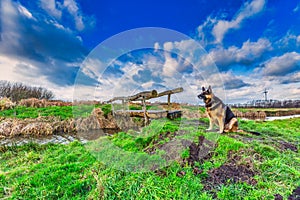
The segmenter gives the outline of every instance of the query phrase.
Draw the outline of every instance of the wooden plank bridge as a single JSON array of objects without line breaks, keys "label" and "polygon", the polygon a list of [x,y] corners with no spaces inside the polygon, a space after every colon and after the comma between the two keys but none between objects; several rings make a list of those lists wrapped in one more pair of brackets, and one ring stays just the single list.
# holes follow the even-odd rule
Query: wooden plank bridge
[{"label": "wooden plank bridge", "polygon": [[[123,108],[125,108],[126,104],[128,104],[128,102],[133,102],[140,101],[142,106],[142,110],[113,110],[113,114],[116,115],[126,115],[132,117],[142,117],[144,118],[146,123],[151,119],[164,118],[168,118],[173,119],[181,117],[182,114],[180,110],[172,110],[171,107],[171,95],[174,94],[179,93],[183,91],[182,87],[178,88],[177,88],[170,90],[164,91],[160,93],[159,94],[156,90],[148,91],[141,92],[134,95],[125,97],[123,96],[119,97],[115,97],[106,102],[107,103],[111,103],[115,101],[121,101],[122,103]],[[167,106],[168,104],[167,110],[147,110],[146,104],[146,100],[162,97],[163,96],[167,96]]]}]

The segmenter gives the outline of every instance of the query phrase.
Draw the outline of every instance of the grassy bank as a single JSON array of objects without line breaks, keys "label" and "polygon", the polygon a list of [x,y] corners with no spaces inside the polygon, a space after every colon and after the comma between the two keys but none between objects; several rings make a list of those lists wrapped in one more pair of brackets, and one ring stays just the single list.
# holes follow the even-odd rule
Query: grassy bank
[{"label": "grassy bank", "polygon": [[16,108],[0,111],[0,117],[21,118],[19,119],[32,118],[38,118],[39,116],[46,117],[50,116],[57,117],[58,117],[63,120],[66,119],[76,117],[85,117],[89,116],[94,108],[102,108],[103,111],[106,116],[110,111],[111,113],[111,105],[80,105],[78,106],[52,106],[39,108],[20,106],[14,107]]},{"label": "grassy bank", "polygon": [[[300,184],[300,161],[299,156],[300,118],[287,120],[267,122],[241,121],[240,125],[243,129],[261,132],[262,136],[254,136],[250,134],[230,134],[220,135],[217,139],[215,147],[207,157],[192,163],[188,162],[192,152],[185,149],[180,153],[180,158],[159,169],[142,172],[133,172],[111,167],[106,160],[100,160],[97,156],[103,151],[93,152],[89,149],[89,144],[85,145],[75,142],[68,145],[57,145],[53,144],[43,145],[32,144],[16,147],[0,147],[0,199],[274,199],[274,195],[280,195],[287,199]],[[139,156],[147,161],[150,152],[155,152],[157,156],[166,154],[160,148],[176,139],[188,139],[197,145],[199,136],[210,137],[204,130],[207,125],[207,120],[201,123],[199,127],[194,126],[195,121],[187,120],[161,121],[154,121],[139,134],[134,132],[121,133],[105,138],[111,146],[117,148],[126,155],[132,154],[134,157],[119,158],[113,161],[119,165],[131,163]],[[111,149],[103,149],[109,154],[111,153],[113,158],[117,158],[117,154]],[[183,123],[188,125],[182,127]]]}]

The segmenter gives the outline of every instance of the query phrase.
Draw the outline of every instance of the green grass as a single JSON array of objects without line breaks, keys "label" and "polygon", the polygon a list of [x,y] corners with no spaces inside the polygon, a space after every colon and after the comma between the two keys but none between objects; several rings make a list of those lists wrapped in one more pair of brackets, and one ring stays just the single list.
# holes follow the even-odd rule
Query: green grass
[{"label": "green grass", "polygon": [[40,108],[26,107],[22,106],[18,106],[15,108],[2,111],[0,111],[0,117],[13,117],[21,119],[30,118],[36,118],[40,116],[45,117],[52,116],[61,118],[62,120],[75,117],[86,117],[90,115],[93,109],[99,107],[103,109],[104,115],[106,115],[111,112],[111,105],[80,105],[78,106],[52,106]]},{"label": "green grass", "polygon": [[299,141],[300,137],[300,122],[299,118],[293,118],[295,119],[283,120],[276,120],[267,122],[259,121],[250,121],[252,120],[246,121],[240,120],[240,121],[239,125],[241,129],[248,131],[256,131],[262,133],[262,137],[279,137],[286,140],[291,141]]},{"label": "green grass", "polygon": [[[214,150],[211,158],[195,165],[204,171],[198,175],[193,175],[193,167],[186,163],[172,162],[165,166],[166,163],[161,163],[161,169],[157,172],[149,170],[141,171],[138,167],[150,165],[156,162],[160,162],[161,155],[165,155],[166,152],[162,151],[152,157],[142,150],[152,145],[159,135],[184,129],[184,138],[196,139],[200,134],[212,139],[216,134],[202,132],[206,127],[195,128],[189,127],[180,127],[181,120],[155,120],[140,132],[130,131],[126,133],[122,132],[84,145],[78,142],[74,142],[67,145],[51,144],[45,145],[29,144],[17,147],[0,147],[0,199],[213,199],[214,195],[218,199],[274,199],[274,194],[281,194],[286,200],[296,187],[300,186],[300,157],[298,152],[278,148],[279,141],[291,142],[299,148],[299,141],[300,131],[299,127],[300,119],[294,119],[268,122],[240,121],[240,126],[244,129],[261,132],[262,136],[256,136],[249,134],[235,133],[239,138],[233,138],[230,134],[223,134],[216,138],[217,146]],[[256,172],[255,180],[257,181],[257,185],[249,185],[245,183],[235,183],[230,182],[217,186],[213,192],[206,191],[204,181],[210,170],[220,167],[227,162],[229,152],[242,158],[239,162],[246,162],[250,159]],[[185,149],[181,153],[182,158],[187,158],[190,152]],[[244,141],[240,138],[252,139]],[[178,173],[185,174],[180,177]],[[206,119],[202,120],[207,123]]]},{"label": "green grass", "polygon": [[60,198],[67,199],[79,199],[86,197],[95,184],[95,181],[91,175],[90,166],[95,162],[95,158],[88,154],[85,150],[83,146],[78,143],[74,143],[65,146],[59,145],[48,145],[40,146],[36,144],[30,144],[20,147],[9,148],[3,153],[1,153],[1,159],[0,163],[1,167],[0,177],[0,198],[8,197],[11,199],[56,199]]}]

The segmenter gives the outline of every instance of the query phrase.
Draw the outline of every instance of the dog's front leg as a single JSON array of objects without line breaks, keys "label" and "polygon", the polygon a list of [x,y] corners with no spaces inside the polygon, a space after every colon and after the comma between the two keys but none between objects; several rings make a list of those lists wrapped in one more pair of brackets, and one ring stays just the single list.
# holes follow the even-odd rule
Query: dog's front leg
[{"label": "dog's front leg", "polygon": [[214,124],[212,119],[210,117],[209,122],[209,128],[205,130],[208,131],[212,131],[213,129],[213,124]]},{"label": "dog's front leg", "polygon": [[223,133],[224,132],[224,128],[225,120],[222,116],[222,118],[218,119],[219,126],[220,130],[219,128],[219,133]]}]

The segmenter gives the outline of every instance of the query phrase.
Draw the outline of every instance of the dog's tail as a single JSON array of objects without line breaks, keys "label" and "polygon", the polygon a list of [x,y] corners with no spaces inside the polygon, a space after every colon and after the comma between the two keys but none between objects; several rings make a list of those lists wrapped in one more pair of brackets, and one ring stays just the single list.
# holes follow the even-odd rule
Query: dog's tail
[{"label": "dog's tail", "polygon": [[237,132],[244,133],[249,133],[254,135],[258,135],[257,136],[262,134],[260,132],[252,131],[247,131],[239,129]]}]

